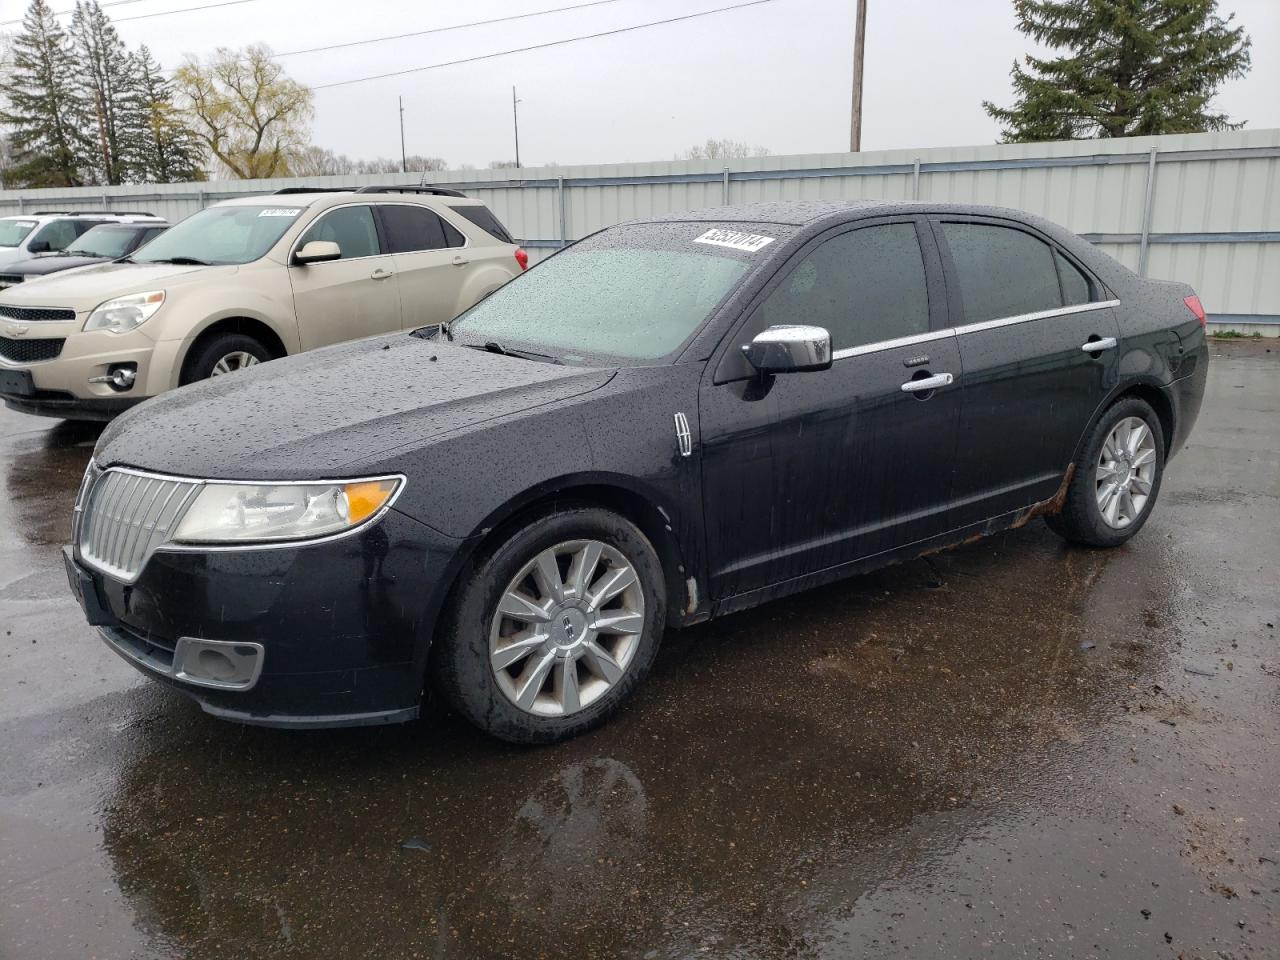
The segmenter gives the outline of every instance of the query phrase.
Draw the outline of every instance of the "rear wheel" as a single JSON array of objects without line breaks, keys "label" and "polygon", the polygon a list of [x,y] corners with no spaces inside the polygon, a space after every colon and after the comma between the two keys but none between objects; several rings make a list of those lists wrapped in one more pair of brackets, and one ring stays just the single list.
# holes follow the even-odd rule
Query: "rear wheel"
[{"label": "rear wheel", "polygon": [[658,649],[665,615],[664,581],[656,551],[640,531],[626,519],[597,507],[559,509],[532,519],[483,556],[461,589],[441,640],[442,647],[434,662],[439,684],[453,705],[472,723],[500,739],[523,743],[555,742],[584,732],[616,710],[648,672]]},{"label": "rear wheel", "polygon": [[216,335],[204,344],[199,344],[188,362],[181,383],[186,384],[235,372],[272,359],[271,353],[264,345],[254,338],[245,334],[228,333]]},{"label": "rear wheel", "polygon": [[1166,455],[1162,425],[1151,406],[1139,398],[1125,398],[1109,408],[1093,429],[1076,463],[1063,511],[1046,519],[1052,529],[1067,540],[1092,546],[1111,547],[1127,541],[1144,525],[1154,505],[1160,487]]}]

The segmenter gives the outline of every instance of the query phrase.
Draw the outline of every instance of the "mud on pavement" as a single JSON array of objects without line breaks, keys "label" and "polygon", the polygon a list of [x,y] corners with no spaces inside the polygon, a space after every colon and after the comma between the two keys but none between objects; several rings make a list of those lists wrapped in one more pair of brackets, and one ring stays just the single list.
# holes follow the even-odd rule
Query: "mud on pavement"
[{"label": "mud on pavement", "polygon": [[332,732],[285,732],[238,727],[208,718],[181,697],[139,678],[94,638],[66,591],[58,550],[96,429],[0,414],[0,955],[8,960],[102,957],[847,957],[851,956],[1280,957],[1280,659],[1275,628],[1280,612],[1280,354],[1248,343],[1216,345],[1205,409],[1189,445],[1172,464],[1153,519],[1131,545],[1111,553],[1066,548],[1040,524],[669,636],[652,678],[618,719],[587,737],[548,749],[514,749],[484,738],[440,711],[406,727]]}]

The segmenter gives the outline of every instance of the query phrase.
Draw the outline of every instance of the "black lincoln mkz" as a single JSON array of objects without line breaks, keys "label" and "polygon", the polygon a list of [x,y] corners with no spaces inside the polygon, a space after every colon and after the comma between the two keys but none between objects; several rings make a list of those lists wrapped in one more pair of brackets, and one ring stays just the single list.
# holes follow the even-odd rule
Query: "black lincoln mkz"
[{"label": "black lincoln mkz", "polygon": [[416,716],[427,684],[436,684],[468,719],[503,739],[546,742],[581,732],[617,708],[650,668],[664,631],[1045,516],[1056,531],[1076,543],[1113,547],[1136,533],[1152,511],[1166,459],[1184,443],[1198,412],[1207,368],[1203,309],[1188,286],[1142,279],[1067,230],[1015,211],[964,206],[845,202],[768,204],[705,211],[607,228],[562,251],[445,327],[371,339],[292,357],[152,400],[115,421],[101,437],[76,505],[74,543],[65,551],[72,587],[109,645],[139,668],[195,697],[209,713],[251,723],[303,726],[399,721]]}]

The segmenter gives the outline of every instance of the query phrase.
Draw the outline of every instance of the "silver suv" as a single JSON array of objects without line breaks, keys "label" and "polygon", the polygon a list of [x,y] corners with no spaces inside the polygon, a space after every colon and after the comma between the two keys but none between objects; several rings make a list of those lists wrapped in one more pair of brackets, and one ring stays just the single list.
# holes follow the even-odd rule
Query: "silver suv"
[{"label": "silver suv", "polygon": [[104,419],[137,402],[178,386],[293,353],[348,340],[451,320],[525,269],[527,257],[483,203],[442,188],[407,186],[320,191],[291,188],[272,195],[223,201],[188,217],[127,258],[72,270],[0,291],[0,396],[11,409],[79,419]]},{"label": "silver suv", "polygon": [[163,225],[164,220],[148,213],[101,211],[45,211],[27,215],[0,217],[0,268],[21,260],[25,260],[37,254],[60,251],[94,226],[106,223],[143,223],[152,222]]}]

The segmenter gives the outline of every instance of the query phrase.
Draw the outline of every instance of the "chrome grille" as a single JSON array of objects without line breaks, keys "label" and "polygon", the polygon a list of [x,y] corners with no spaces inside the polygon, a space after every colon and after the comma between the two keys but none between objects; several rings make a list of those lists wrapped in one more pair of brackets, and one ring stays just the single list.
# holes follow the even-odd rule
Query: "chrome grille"
[{"label": "chrome grille", "polygon": [[166,541],[199,488],[197,482],[164,477],[126,469],[112,468],[95,477],[87,470],[85,480],[86,491],[81,492],[82,509],[76,523],[80,557],[86,565],[121,581],[133,582],[154,550]]}]

